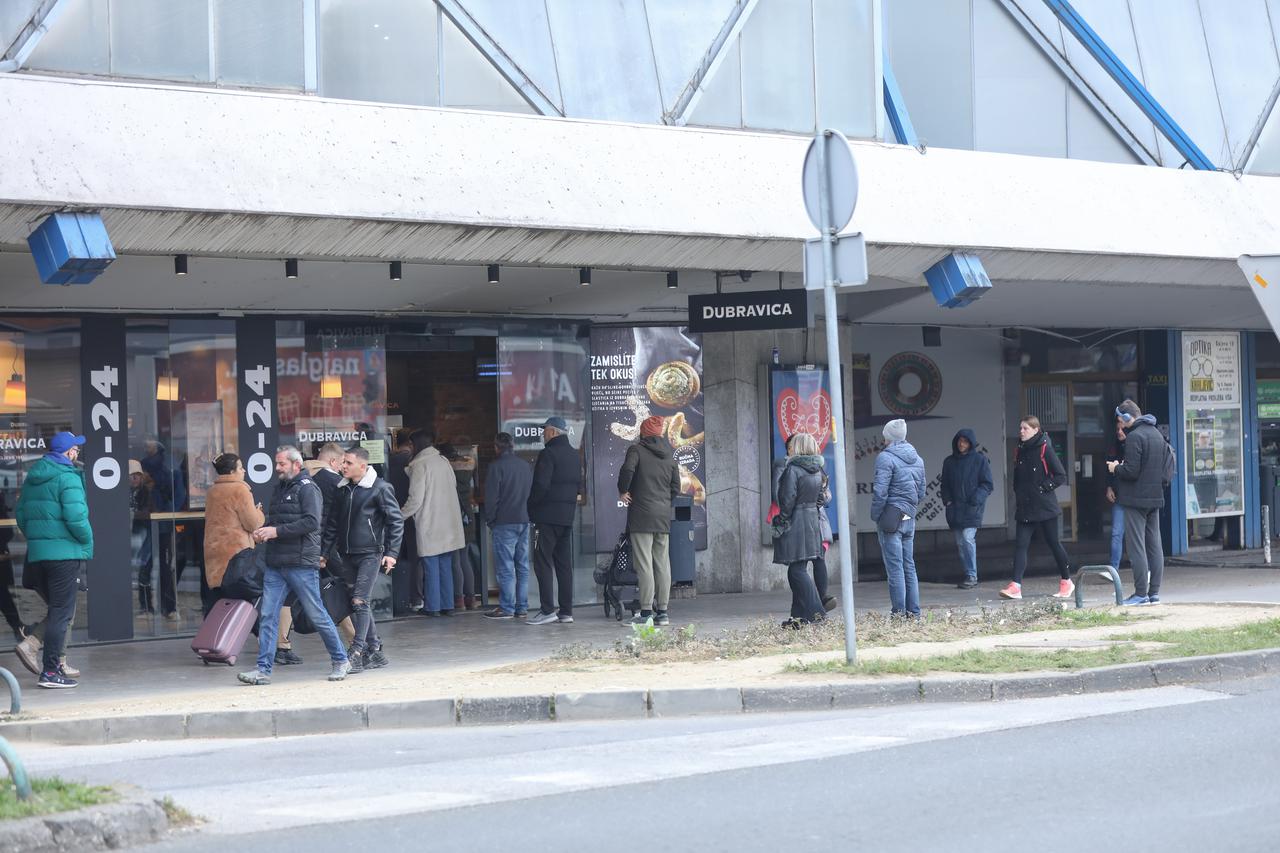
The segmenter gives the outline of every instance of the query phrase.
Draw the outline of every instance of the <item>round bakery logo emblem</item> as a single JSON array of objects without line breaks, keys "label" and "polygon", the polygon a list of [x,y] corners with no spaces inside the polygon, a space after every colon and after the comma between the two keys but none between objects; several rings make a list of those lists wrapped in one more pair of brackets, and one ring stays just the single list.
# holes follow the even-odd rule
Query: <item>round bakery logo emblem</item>
[{"label": "round bakery logo emblem", "polygon": [[915,352],[901,352],[891,357],[884,365],[879,373],[878,384],[880,398],[887,409],[894,414],[905,417],[923,416],[933,410],[939,402],[942,394],[942,375],[936,364],[925,355]]}]

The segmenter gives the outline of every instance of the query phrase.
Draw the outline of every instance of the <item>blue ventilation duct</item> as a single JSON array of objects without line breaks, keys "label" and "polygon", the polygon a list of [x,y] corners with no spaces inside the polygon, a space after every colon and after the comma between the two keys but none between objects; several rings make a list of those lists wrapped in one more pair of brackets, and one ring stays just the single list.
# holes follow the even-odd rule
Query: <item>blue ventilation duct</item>
[{"label": "blue ventilation duct", "polygon": [[971,304],[992,288],[992,283],[977,255],[954,252],[925,271],[925,278],[939,306],[947,308],[960,308]]}]

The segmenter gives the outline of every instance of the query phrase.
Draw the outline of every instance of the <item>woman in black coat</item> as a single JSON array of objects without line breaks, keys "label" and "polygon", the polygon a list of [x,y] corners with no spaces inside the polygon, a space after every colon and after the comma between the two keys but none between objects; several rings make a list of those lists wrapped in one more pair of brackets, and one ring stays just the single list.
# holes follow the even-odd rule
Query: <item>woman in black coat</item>
[{"label": "woman in black coat", "polygon": [[1062,513],[1054,490],[1067,483],[1066,473],[1039,421],[1035,416],[1026,416],[1020,423],[1020,443],[1015,451],[1013,484],[1017,529],[1013,581],[999,592],[1005,599],[1022,599],[1021,582],[1026,569],[1028,548],[1033,537],[1038,530],[1056,560],[1061,578],[1056,598],[1068,598],[1075,592],[1067,556],[1059,540],[1059,518]]},{"label": "woman in black coat", "polygon": [[808,572],[808,563],[823,557],[823,542],[820,515],[825,490],[824,479],[824,461],[818,453],[815,440],[809,434],[798,434],[792,438],[791,451],[778,483],[778,518],[775,522],[775,530],[782,529],[774,538],[774,564],[788,565],[788,580],[792,593],[791,617],[782,625],[793,628],[825,618],[825,611],[814,580]]}]

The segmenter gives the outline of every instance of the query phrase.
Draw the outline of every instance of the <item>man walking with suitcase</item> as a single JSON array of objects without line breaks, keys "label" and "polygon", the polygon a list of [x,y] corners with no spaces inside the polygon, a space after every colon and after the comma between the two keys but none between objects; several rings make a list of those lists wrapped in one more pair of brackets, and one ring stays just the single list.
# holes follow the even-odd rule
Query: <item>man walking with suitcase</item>
[{"label": "man walking with suitcase", "polygon": [[278,449],[274,460],[278,481],[266,515],[267,524],[253,533],[255,541],[267,544],[259,634],[258,669],[239,674],[239,680],[250,685],[269,685],[276,649],[279,612],[287,591],[291,590],[296,595],[331,655],[330,681],[343,681],[351,668],[334,625],[321,601],[319,582],[321,550],[321,521],[323,501],[319,486],[303,470],[303,459],[296,447],[286,445]]},{"label": "man walking with suitcase", "polygon": [[[576,510],[580,481],[580,466],[578,454],[569,442],[567,422],[557,415],[548,419],[543,426],[544,449],[539,453],[534,469],[532,485],[528,503],[529,520],[535,525],[533,554],[534,570],[539,584],[540,612],[527,621],[532,625],[572,622],[573,576],[571,533]],[[558,585],[558,613],[555,592]]]},{"label": "man walking with suitcase", "polygon": [[388,663],[376,630],[370,599],[379,570],[390,573],[396,564],[403,536],[403,519],[394,489],[387,481],[378,478],[365,449],[356,446],[344,454],[342,465],[345,482],[336,492],[326,521],[320,552],[327,554],[336,549],[337,556],[347,568],[349,577],[344,578],[351,586],[352,619],[355,633],[347,656],[353,673],[384,666]]}]

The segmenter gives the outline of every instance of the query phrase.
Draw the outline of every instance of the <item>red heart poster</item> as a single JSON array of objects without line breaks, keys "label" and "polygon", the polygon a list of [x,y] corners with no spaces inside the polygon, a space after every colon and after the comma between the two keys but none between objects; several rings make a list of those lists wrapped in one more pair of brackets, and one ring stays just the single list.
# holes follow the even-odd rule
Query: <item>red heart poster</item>
[{"label": "red heart poster", "polygon": [[807,399],[802,399],[796,388],[788,388],[781,391],[776,397],[776,415],[778,427],[785,442],[798,433],[808,433],[816,439],[820,453],[826,448],[830,437],[831,425],[831,400],[826,390],[819,389],[810,394]]}]

